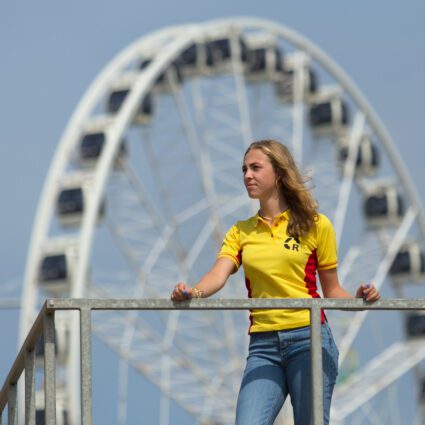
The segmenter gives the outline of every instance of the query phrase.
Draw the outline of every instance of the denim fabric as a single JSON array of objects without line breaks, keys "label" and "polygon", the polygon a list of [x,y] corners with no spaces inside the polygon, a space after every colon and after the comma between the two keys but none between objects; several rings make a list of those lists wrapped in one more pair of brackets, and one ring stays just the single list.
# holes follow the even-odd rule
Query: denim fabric
[{"label": "denim fabric", "polygon": [[[295,425],[311,425],[312,421],[311,400],[311,367],[310,344],[310,326],[291,330],[251,333],[248,358],[242,381],[237,403],[236,416],[236,425],[272,425],[289,393],[293,408]],[[335,344],[329,327],[326,323],[322,325],[324,413],[324,421],[325,425],[329,424],[329,415],[332,394],[338,372],[338,350]]]}]

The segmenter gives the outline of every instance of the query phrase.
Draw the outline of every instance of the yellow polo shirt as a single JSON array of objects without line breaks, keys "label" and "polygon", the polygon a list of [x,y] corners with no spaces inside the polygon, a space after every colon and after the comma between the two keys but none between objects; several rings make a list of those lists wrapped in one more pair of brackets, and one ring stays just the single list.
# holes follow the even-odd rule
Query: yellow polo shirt
[{"label": "yellow polo shirt", "polygon": [[[238,269],[242,264],[249,298],[312,298],[320,297],[317,291],[316,271],[337,268],[337,248],[335,232],[331,223],[325,215],[320,214],[307,235],[298,239],[287,236],[287,226],[290,214],[288,210],[278,215],[272,228],[257,214],[249,219],[237,222],[227,233],[218,257],[226,257],[231,259]],[[257,332],[290,329],[310,325],[309,310],[288,310],[251,310],[249,332]]]}]

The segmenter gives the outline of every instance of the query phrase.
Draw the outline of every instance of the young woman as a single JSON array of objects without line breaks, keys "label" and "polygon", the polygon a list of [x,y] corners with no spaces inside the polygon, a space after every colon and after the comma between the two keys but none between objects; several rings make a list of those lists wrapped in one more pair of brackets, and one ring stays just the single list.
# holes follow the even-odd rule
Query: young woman
[{"label": "young woman", "polygon": [[[228,231],[217,259],[211,270],[192,288],[184,283],[178,283],[170,296],[175,301],[211,296],[224,286],[229,276],[243,266],[248,296],[255,298],[300,298],[319,297],[316,282],[316,272],[318,273],[324,297],[333,298],[353,298],[340,285],[337,273],[337,249],[334,229],[328,218],[317,211],[318,206],[307,187],[287,147],[271,139],[252,143],[245,153],[242,169],[248,197],[259,200],[260,208],[257,214],[249,219],[238,222]],[[250,316],[250,338],[249,353],[237,402],[236,425],[272,425],[289,393],[293,408],[295,425],[311,425],[310,321],[308,310],[289,310],[253,310]],[[338,352],[324,314],[322,318],[324,421],[328,425],[331,399],[338,369]],[[381,297],[373,285],[361,284],[354,297],[362,297],[368,301],[376,301]]]}]

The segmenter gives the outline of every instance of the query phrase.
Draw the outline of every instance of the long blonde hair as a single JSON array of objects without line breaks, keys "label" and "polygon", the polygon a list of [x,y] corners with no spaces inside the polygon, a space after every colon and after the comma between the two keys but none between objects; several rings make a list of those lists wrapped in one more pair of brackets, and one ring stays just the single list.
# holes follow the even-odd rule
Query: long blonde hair
[{"label": "long blonde hair", "polygon": [[276,174],[279,187],[287,203],[291,213],[287,229],[288,235],[295,237],[305,236],[310,230],[318,216],[318,204],[305,184],[309,179],[304,177],[299,170],[291,154],[286,146],[281,143],[274,140],[261,140],[252,143],[245,152],[245,156],[250,150],[257,149],[261,150],[269,159]]}]

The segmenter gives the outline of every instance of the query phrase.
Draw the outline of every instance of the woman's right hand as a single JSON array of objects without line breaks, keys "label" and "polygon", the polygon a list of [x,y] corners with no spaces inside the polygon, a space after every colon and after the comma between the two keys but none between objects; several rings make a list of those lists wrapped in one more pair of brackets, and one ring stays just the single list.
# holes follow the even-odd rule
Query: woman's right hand
[{"label": "woman's right hand", "polygon": [[193,296],[191,288],[183,282],[179,282],[174,288],[171,294],[171,300],[176,301],[184,301],[192,298]]}]

